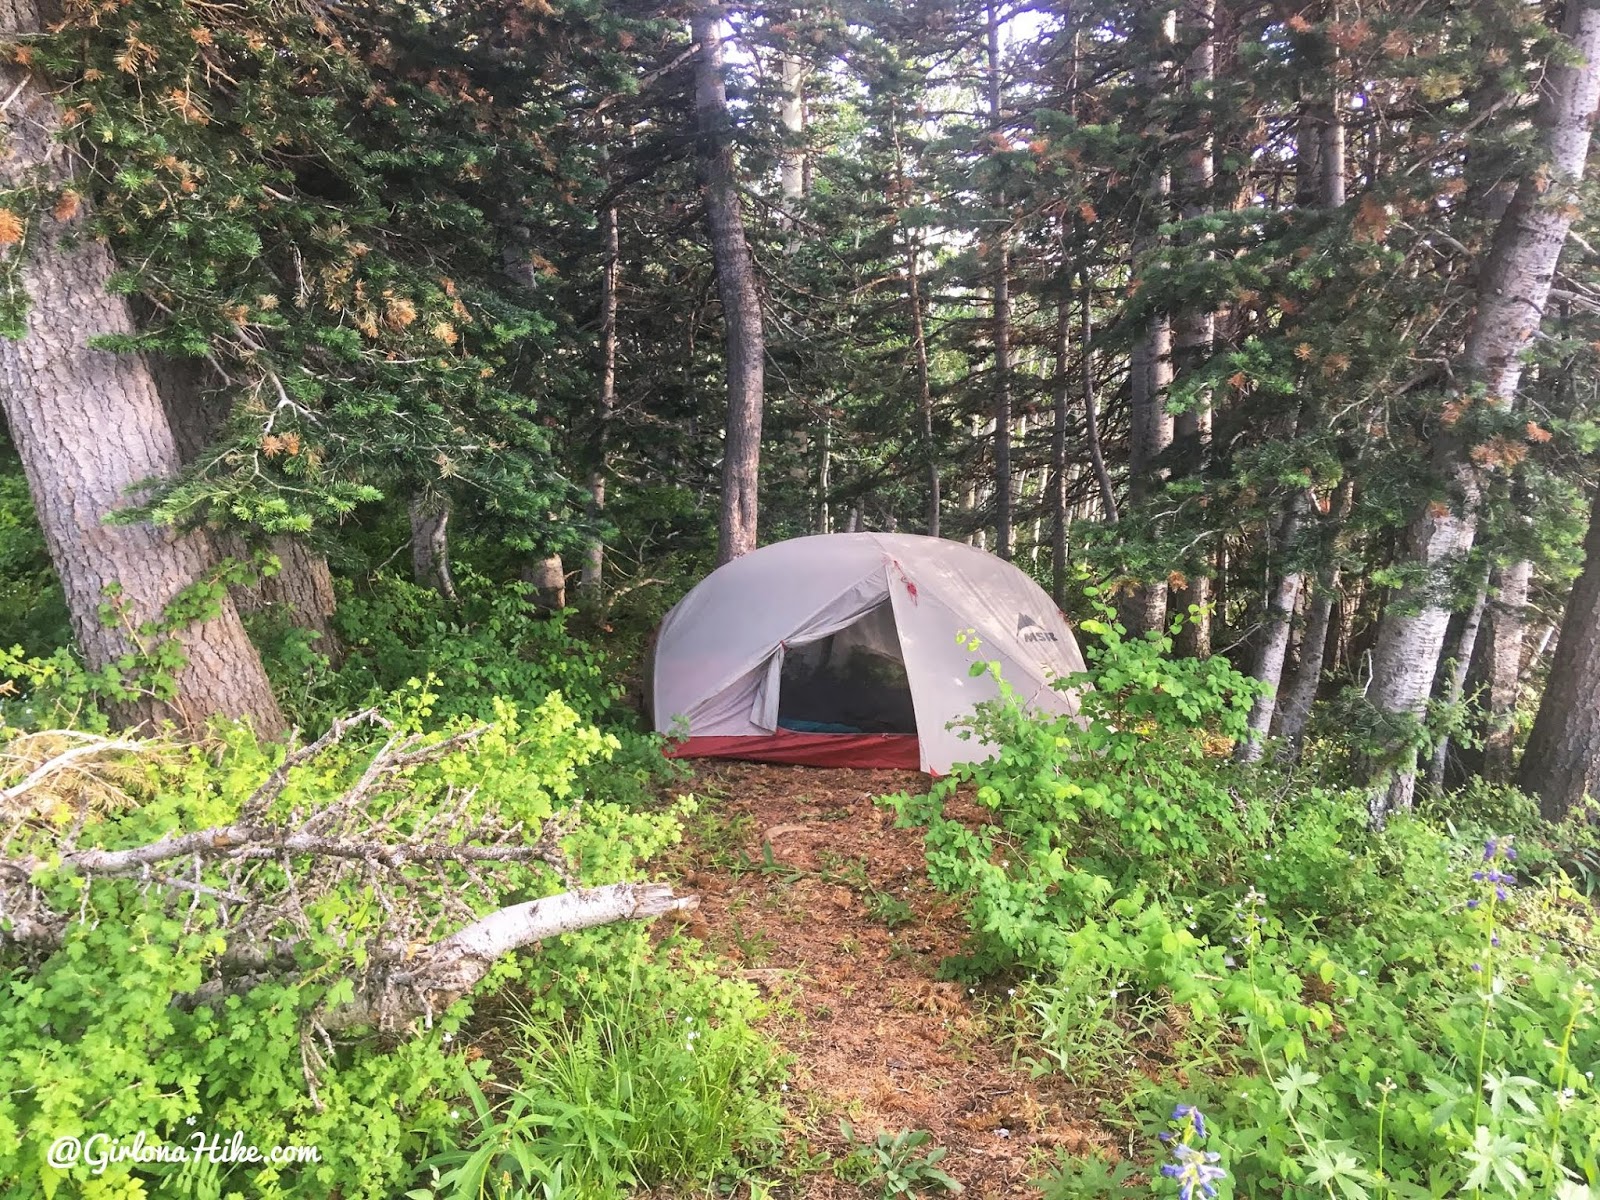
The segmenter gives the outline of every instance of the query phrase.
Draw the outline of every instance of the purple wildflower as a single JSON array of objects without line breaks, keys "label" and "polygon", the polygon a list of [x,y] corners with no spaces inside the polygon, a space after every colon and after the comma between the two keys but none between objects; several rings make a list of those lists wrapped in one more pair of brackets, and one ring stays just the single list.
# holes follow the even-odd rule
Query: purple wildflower
[{"label": "purple wildflower", "polygon": [[1197,1187],[1202,1195],[1207,1200],[1217,1195],[1216,1183],[1226,1177],[1226,1170],[1215,1165],[1220,1159],[1220,1153],[1199,1151],[1181,1142],[1172,1149],[1176,1162],[1164,1165],[1161,1169],[1162,1174],[1179,1182],[1179,1200],[1193,1200]]},{"label": "purple wildflower", "polygon": [[1472,898],[1467,901],[1467,907],[1470,909],[1474,909],[1478,908],[1481,902],[1479,898]]},{"label": "purple wildflower", "polygon": [[1207,1137],[1207,1130],[1203,1115],[1196,1106],[1180,1104],[1174,1108],[1170,1119],[1177,1121],[1187,1119],[1191,1121],[1196,1135],[1202,1139]]},{"label": "purple wildflower", "polygon": [[1498,844],[1496,839],[1492,838],[1486,842],[1483,857],[1484,861],[1491,861],[1496,857]]}]

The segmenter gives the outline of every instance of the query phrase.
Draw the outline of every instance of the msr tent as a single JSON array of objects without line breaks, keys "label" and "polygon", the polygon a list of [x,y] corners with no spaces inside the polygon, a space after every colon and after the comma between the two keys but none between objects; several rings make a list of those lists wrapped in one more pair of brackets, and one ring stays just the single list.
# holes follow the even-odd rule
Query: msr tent
[{"label": "msr tent", "polygon": [[[991,675],[970,676],[973,661],[995,662],[1026,705],[1044,713],[1076,713],[1075,697],[1051,687],[1051,681],[1085,669],[1068,624],[1043,589],[1012,564],[962,543],[916,535],[857,533],[804,537],[760,548],[716,569],[671,610],[662,623],[654,654],[651,684],[655,729],[666,734],[687,725],[688,738],[673,753],[688,757],[727,757],[828,766],[899,767],[943,774],[957,761],[986,758],[986,748],[946,727],[999,692]],[[957,639],[965,631],[981,643],[975,655]]]}]

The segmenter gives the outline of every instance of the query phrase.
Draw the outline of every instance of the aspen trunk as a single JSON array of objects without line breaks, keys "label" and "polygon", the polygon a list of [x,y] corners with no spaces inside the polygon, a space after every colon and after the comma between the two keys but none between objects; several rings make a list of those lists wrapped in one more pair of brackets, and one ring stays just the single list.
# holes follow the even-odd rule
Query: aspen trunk
[{"label": "aspen trunk", "polygon": [[1326,581],[1319,584],[1312,595],[1298,662],[1290,683],[1284,688],[1282,701],[1278,706],[1278,735],[1282,743],[1285,761],[1299,761],[1305,732],[1320,686],[1330,625],[1339,587],[1339,573],[1335,570]]},{"label": "aspen trunk", "polygon": [[[1487,600],[1487,581],[1478,590],[1473,606],[1465,616],[1443,690],[1443,697],[1450,706],[1460,704],[1482,625],[1482,620]],[[1451,746],[1449,737],[1441,737],[1435,746],[1428,777],[1429,785],[1437,790],[1444,784]]]},{"label": "aspen trunk", "polygon": [[[1236,747],[1236,758],[1245,762],[1255,762],[1262,756],[1264,740],[1271,728],[1285,661],[1291,637],[1294,615],[1298,606],[1303,577],[1299,571],[1286,571],[1280,577],[1268,607],[1266,618],[1267,627],[1257,650],[1251,673],[1252,677],[1268,685],[1269,691],[1255,700],[1248,719],[1249,734]],[[1298,535],[1303,501],[1297,497],[1283,523],[1278,542],[1286,549],[1292,547]]]},{"label": "aspen trunk", "polygon": [[[804,77],[802,59],[787,46],[779,57],[780,93],[780,121],[784,135],[784,145],[780,155],[780,182],[781,194],[790,209],[804,196],[806,157],[803,142],[805,123]],[[800,15],[795,9],[783,14],[791,24],[789,43],[791,48],[797,37],[791,23]],[[786,224],[793,228],[792,212],[784,218]]]},{"label": "aspen trunk", "polygon": [[[1514,198],[1498,225],[1478,278],[1476,306],[1455,375],[1469,382],[1483,382],[1491,403],[1505,409],[1516,395],[1523,367],[1522,355],[1542,320],[1557,262],[1576,214],[1593,124],[1600,105],[1600,4],[1579,0],[1567,6],[1564,32],[1571,45],[1573,62],[1553,62],[1546,71],[1536,123],[1541,133],[1546,162],[1520,181]],[[1440,441],[1440,465],[1451,486],[1451,496],[1430,503],[1410,523],[1402,561],[1422,567],[1427,578],[1396,596],[1380,627],[1369,699],[1386,714],[1421,716],[1450,619],[1448,609],[1437,599],[1437,586],[1451,566],[1472,549],[1484,485],[1481,471],[1455,437]],[[1414,756],[1406,755],[1395,770],[1373,780],[1369,801],[1373,824],[1381,827],[1390,811],[1411,807],[1415,781]]]},{"label": "aspen trunk", "polygon": [[[108,587],[119,586],[128,623],[155,620],[177,593],[201,579],[214,564],[213,548],[203,532],[180,533],[146,523],[111,526],[105,519],[129,501],[129,490],[141,481],[171,475],[181,462],[150,368],[141,357],[89,349],[89,338],[134,332],[128,302],[108,289],[114,265],[108,249],[88,233],[86,211],[61,222],[45,210],[31,217],[25,241],[0,252],[21,257],[17,281],[30,302],[21,338],[0,340],[0,401],[26,474],[48,549],[63,586],[76,638],[90,668],[98,671],[139,650],[124,622],[109,628],[98,616]],[[188,731],[200,731],[211,716],[247,718],[263,736],[278,736],[287,725],[231,599],[224,594],[215,614],[174,631],[187,661],[175,674],[176,694],[169,702],[148,694],[113,707],[113,718],[122,726],[171,719]],[[0,116],[9,153],[0,162],[0,189],[66,187],[72,180],[71,156],[60,140],[61,121],[51,94],[25,68],[0,66],[0,83],[9,98]],[[0,36],[7,40],[40,32],[39,12],[30,2],[0,5]]]},{"label": "aspen trunk", "polygon": [[701,186],[725,328],[727,402],[717,562],[723,564],[755,548],[757,543],[760,454],[764,396],[765,341],[759,291],[744,228],[718,26],[721,8],[711,0],[697,0],[692,16],[692,37],[699,48],[695,71],[695,102]]},{"label": "aspen trunk", "polygon": [[1563,820],[1587,795],[1600,799],[1600,493],[1596,492],[1584,547],[1584,568],[1569,598],[1544,693],[1523,757],[1518,782],[1524,790],[1539,797],[1542,814],[1551,821]]},{"label": "aspen trunk", "polygon": [[[597,521],[604,512],[607,486],[607,455],[610,427],[614,418],[616,394],[618,291],[620,264],[619,220],[617,206],[613,204],[606,209],[603,223],[605,259],[602,274],[600,345],[601,368],[599,393],[596,406],[596,425],[593,441],[593,463],[589,480],[589,516]],[[604,545],[597,535],[587,548],[580,578],[580,588],[589,604],[597,603],[603,585]]]},{"label": "aspen trunk", "polygon": [[413,576],[417,584],[435,589],[452,603],[458,599],[451,572],[448,535],[449,505],[441,500],[418,497],[412,498],[409,506]]},{"label": "aspen trunk", "polygon": [[818,496],[817,531],[820,535],[832,533],[832,526],[829,497],[831,484],[831,421],[824,419],[819,440]]}]

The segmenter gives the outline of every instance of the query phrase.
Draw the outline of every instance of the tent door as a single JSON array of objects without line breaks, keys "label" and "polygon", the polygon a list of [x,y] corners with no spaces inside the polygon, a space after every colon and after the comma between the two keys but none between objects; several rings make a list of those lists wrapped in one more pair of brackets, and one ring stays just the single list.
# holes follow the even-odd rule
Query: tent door
[{"label": "tent door", "polygon": [[[891,606],[886,599],[851,624],[823,638],[800,644],[789,644],[776,659],[778,675],[776,725],[792,731],[815,733],[871,733],[916,734],[917,729],[908,677]],[[762,693],[773,695],[770,672]]]}]

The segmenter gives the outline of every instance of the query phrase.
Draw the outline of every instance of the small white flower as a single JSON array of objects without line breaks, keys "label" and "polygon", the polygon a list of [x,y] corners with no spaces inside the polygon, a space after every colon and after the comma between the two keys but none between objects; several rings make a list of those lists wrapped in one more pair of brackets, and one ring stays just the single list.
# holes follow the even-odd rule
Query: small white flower
[{"label": "small white flower", "polygon": [[443,1042],[450,1043],[453,1039],[453,1034],[447,1031],[442,1036]]},{"label": "small white flower", "polygon": [[1012,989],[1008,989],[1007,993],[1008,997],[1014,997],[1016,993],[1014,988]]},{"label": "small white flower", "polygon": [[191,1127],[196,1124],[197,1118],[193,1115],[186,1118],[186,1123]]},{"label": "small white flower", "polygon": [[1357,972],[1358,976],[1364,977],[1368,975],[1368,971],[1366,969],[1362,969]]},{"label": "small white flower", "polygon": [[458,1120],[460,1116],[459,1110],[452,1108],[449,1114],[451,1120]]},{"label": "small white flower", "polygon": [[1263,856],[1265,861],[1271,861],[1273,856],[1269,853]]}]

